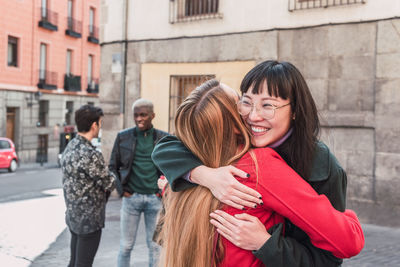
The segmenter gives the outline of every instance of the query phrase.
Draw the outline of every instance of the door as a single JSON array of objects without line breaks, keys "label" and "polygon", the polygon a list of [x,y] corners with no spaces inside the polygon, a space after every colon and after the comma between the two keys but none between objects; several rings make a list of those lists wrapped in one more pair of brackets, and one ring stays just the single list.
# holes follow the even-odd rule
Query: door
[{"label": "door", "polygon": [[47,162],[48,141],[48,134],[38,135],[38,142],[37,155],[36,162],[41,163]]},{"label": "door", "polygon": [[14,144],[16,143],[15,136],[16,115],[16,108],[11,107],[7,107],[6,113],[7,111],[6,129],[6,137],[10,139],[14,142]]}]

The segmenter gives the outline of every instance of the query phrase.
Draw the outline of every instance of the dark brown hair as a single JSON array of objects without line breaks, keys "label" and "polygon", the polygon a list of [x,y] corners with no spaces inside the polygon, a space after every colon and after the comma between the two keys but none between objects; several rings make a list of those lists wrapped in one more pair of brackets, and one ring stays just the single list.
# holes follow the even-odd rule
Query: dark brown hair
[{"label": "dark brown hair", "polygon": [[80,107],[75,113],[75,121],[77,126],[78,132],[80,132],[85,133],[89,131],[93,122],[96,122],[98,125],[100,118],[105,115],[100,107],[96,107],[92,105],[87,104]]}]

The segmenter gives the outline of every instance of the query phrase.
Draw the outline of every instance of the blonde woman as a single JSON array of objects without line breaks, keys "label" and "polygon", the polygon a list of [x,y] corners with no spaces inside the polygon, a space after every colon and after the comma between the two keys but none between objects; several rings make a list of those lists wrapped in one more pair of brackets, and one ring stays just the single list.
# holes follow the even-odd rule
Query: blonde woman
[{"label": "blonde woman", "polygon": [[287,218],[306,232],[315,246],[330,251],[337,257],[349,257],[359,253],[364,245],[364,238],[360,224],[354,212],[346,210],[343,214],[333,208],[326,196],[318,195],[296,172],[292,170],[276,152],[269,148],[259,148],[250,150],[250,136],[235,106],[239,98],[233,90],[215,80],[210,80],[194,90],[177,110],[175,121],[176,135],[195,156],[207,167],[215,168],[232,164],[250,174],[248,179],[237,179],[242,183],[258,191],[262,195],[263,204],[250,209],[238,209],[222,205],[207,188],[199,186],[179,192],[168,192],[164,202],[166,211],[161,236],[163,243],[161,266],[171,267],[239,266],[263,266],[262,262],[253,255],[251,251],[242,249],[219,235],[209,220],[209,214],[220,207],[229,214],[247,213],[257,217],[267,230]]}]

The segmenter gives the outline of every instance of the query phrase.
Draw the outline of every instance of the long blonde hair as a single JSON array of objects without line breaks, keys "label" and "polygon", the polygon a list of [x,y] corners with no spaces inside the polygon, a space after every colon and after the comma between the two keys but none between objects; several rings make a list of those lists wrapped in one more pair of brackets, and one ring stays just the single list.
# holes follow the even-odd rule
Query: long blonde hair
[{"label": "long blonde hair", "polygon": [[[212,168],[228,165],[236,161],[247,152],[250,146],[249,133],[236,109],[236,100],[223,89],[217,80],[209,80],[198,87],[189,95],[179,107],[175,119],[176,135],[192,153],[200,159],[204,165]],[[220,202],[215,198],[207,188],[199,186],[179,192],[169,191],[164,201],[166,211],[161,236],[163,243],[163,247],[160,266],[169,267],[195,267],[216,266],[223,260],[224,254],[221,240],[217,237],[215,229],[209,222],[209,214],[220,206]]]}]

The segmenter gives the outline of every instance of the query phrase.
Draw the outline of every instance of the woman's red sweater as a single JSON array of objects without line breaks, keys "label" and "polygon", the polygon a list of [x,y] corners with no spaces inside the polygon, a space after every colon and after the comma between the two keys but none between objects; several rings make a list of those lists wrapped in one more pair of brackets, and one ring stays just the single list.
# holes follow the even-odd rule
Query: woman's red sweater
[{"label": "woman's red sweater", "polygon": [[[264,205],[242,211],[226,205],[223,210],[232,215],[246,213],[258,217],[267,229],[287,218],[293,223],[302,229],[309,236],[311,241],[315,246],[333,253],[338,258],[348,258],[358,254],[364,246],[364,235],[359,221],[355,213],[350,210],[340,212],[334,209],[326,196],[317,194],[313,188],[292,169],[285,162],[272,148],[258,148],[247,153],[237,162],[236,167],[250,174],[250,178],[245,179],[237,178],[240,182],[256,190],[261,194]],[[252,251],[244,250],[234,245],[223,237],[225,252],[224,260],[219,266],[226,267],[239,266],[243,267],[263,266],[262,262],[253,255]],[[255,155],[257,165],[250,154]]]}]

